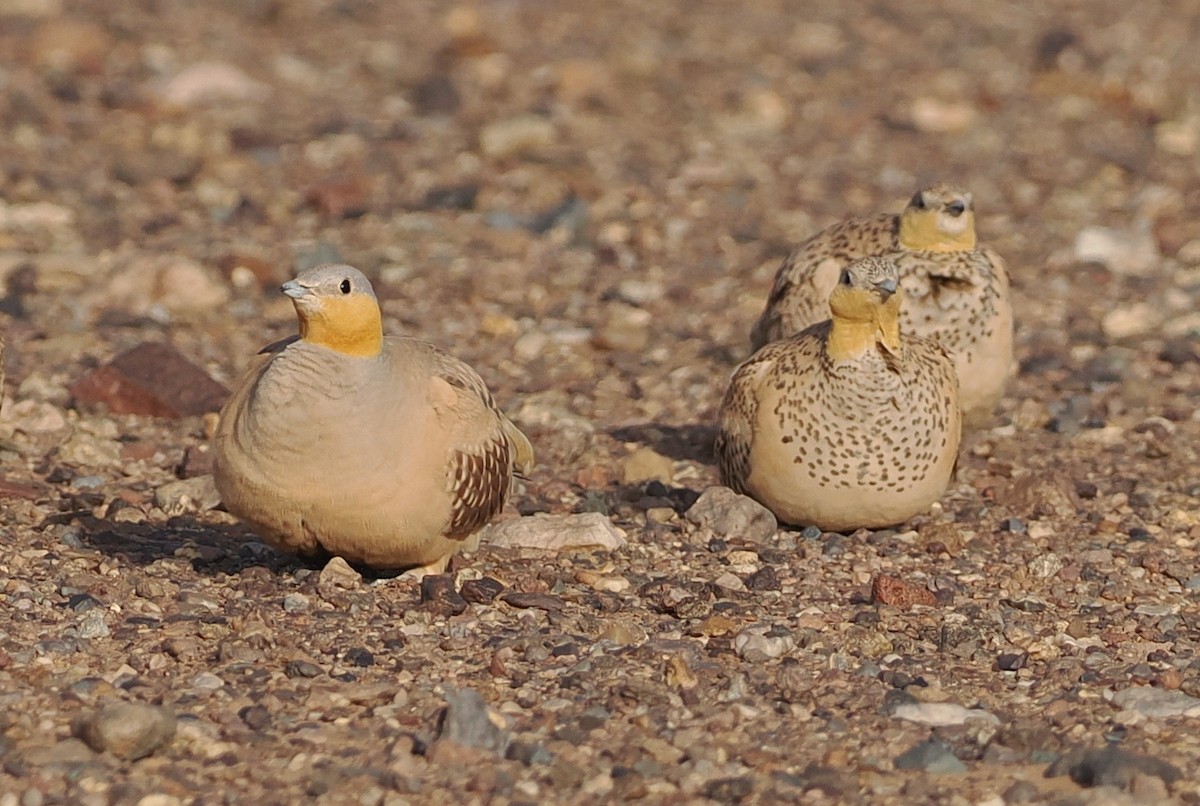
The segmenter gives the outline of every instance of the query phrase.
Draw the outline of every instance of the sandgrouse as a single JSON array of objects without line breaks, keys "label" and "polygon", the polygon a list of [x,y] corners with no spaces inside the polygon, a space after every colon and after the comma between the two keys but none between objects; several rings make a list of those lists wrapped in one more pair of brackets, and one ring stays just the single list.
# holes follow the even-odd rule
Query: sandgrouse
[{"label": "sandgrouse", "polygon": [[762,348],[735,371],[721,407],[716,452],[722,483],[761,502],[787,523],[838,531],[894,525],[926,510],[945,490],[956,462],[961,427],[957,383],[953,362],[939,343],[901,333],[900,315],[903,293],[898,287],[898,268],[889,258],[870,257],[841,268],[827,302],[832,318]]},{"label": "sandgrouse", "polygon": [[1006,265],[996,252],[977,244],[972,194],[942,183],[918,191],[899,215],[887,214],[851,219],[833,225],[800,244],[779,267],[766,307],[751,332],[752,349],[799,332],[828,316],[826,301],[843,268],[858,258],[884,254],[896,262],[906,300],[900,324],[908,334],[937,338],[953,356],[960,383],[960,404],[969,421],[987,419],[1016,369],[1013,353],[1013,318]]},{"label": "sandgrouse", "polygon": [[314,559],[334,555],[374,569],[412,569],[416,575],[442,572],[461,543],[502,510],[515,475],[529,471],[534,457],[529,441],[499,409],[479,375],[464,363],[423,340],[383,334],[381,312],[369,280],[350,266],[326,265],[306,271],[281,287],[292,300],[299,319],[299,335],[267,347],[222,410],[214,441],[214,476],[227,511],[250,524],[267,542],[281,550]]}]

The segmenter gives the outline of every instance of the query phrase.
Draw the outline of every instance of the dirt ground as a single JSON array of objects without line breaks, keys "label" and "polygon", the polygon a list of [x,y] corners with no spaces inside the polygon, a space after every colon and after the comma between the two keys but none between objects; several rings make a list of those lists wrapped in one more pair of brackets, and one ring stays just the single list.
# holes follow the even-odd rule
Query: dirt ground
[{"label": "dirt ground", "polygon": [[[1200,314],[1200,6],[1190,0],[1128,2],[638,2],[234,0],[0,0],[0,319],[8,345],[0,449],[0,806],[55,804],[746,803],[1200,803],[1200,480],[1197,475]],[[536,445],[540,464],[514,497],[513,514],[601,512],[627,536],[621,549],[554,552],[487,547],[454,563],[454,591],[305,567],[272,551],[212,504],[163,492],[203,456],[204,419],[116,415],[74,402],[69,385],[127,348],[164,341],[228,386],[260,346],[295,330],[293,311],[276,286],[300,268],[334,258],[360,267],[376,282],[389,330],[424,335],[475,366]],[[844,216],[898,209],[918,186],[941,179],[974,191],[981,239],[1006,257],[1013,277],[1020,373],[990,424],[966,435],[957,478],[936,510],[894,530],[843,535],[780,530],[758,540],[694,524],[683,515],[716,479],[710,451],[716,410],[780,260],[797,240]],[[935,606],[901,609],[870,602],[871,581],[882,573],[936,593]],[[121,702],[154,706],[127,720],[150,755],[95,738],[105,708]],[[458,696],[462,719],[494,725],[487,741],[464,740],[438,716]]]}]

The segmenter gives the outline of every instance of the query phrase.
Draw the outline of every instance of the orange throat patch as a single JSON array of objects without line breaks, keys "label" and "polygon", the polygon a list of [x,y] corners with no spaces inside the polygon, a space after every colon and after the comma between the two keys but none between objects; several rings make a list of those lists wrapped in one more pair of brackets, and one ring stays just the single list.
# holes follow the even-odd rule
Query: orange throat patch
[{"label": "orange throat patch", "polygon": [[948,232],[938,226],[937,215],[926,211],[918,212],[906,211],[900,218],[898,239],[901,246],[911,251],[948,252],[974,250],[977,244],[973,212],[967,210],[959,220],[963,226],[962,231],[957,233]]},{"label": "orange throat patch", "polygon": [[297,304],[300,337],[308,342],[343,354],[359,357],[372,357],[380,354],[383,344],[383,337],[381,315],[377,303],[367,295],[356,295],[346,298],[322,299],[319,304],[306,310]]}]

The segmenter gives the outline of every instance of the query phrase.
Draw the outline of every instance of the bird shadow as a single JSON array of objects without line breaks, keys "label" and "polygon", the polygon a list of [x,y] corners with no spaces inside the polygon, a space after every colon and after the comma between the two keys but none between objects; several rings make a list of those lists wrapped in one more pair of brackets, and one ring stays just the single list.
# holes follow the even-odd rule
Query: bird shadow
[{"label": "bird shadow", "polygon": [[262,543],[245,527],[239,524],[217,524],[186,515],[173,517],[163,522],[145,523],[119,522],[89,514],[78,514],[70,520],[80,527],[75,535],[77,549],[89,549],[132,565],[148,566],[162,560],[184,560],[190,562],[194,571],[205,576],[236,575],[251,567],[265,567],[276,573],[287,573],[302,567],[320,567],[303,560],[280,553]]},{"label": "bird shadow", "polygon": [[717,426],[702,424],[672,425],[651,422],[620,426],[608,429],[608,434],[615,439],[627,442],[638,442],[665,456],[677,460],[689,460],[712,465],[715,461],[713,444],[717,434]]},{"label": "bird shadow", "polygon": [[[148,566],[162,560],[187,560],[197,574],[206,576],[237,575],[252,567],[266,568],[275,576],[293,574],[303,569],[320,571],[335,556],[325,552],[312,556],[291,555],[278,551],[262,542],[254,532],[244,525],[206,522],[193,516],[178,516],[159,523],[126,523],[85,515],[74,520],[80,525],[79,547],[92,550],[133,565]],[[402,575],[406,569],[373,568],[350,562],[351,567],[369,581],[393,579]]]}]

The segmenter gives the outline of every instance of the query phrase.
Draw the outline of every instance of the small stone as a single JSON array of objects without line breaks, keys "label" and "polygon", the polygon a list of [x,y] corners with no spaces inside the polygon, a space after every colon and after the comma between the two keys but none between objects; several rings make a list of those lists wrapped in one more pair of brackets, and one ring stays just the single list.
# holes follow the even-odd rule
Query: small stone
[{"label": "small stone", "polygon": [[1154,757],[1124,750],[1115,745],[1108,745],[1100,749],[1080,748],[1062,755],[1045,770],[1044,776],[1048,778],[1069,775],[1072,781],[1084,787],[1095,787],[1110,786],[1127,791],[1132,790],[1136,777],[1145,776],[1157,778],[1169,786],[1183,778],[1183,772],[1174,765]]},{"label": "small stone", "polygon": [[1119,708],[1135,711],[1151,718],[1167,718],[1175,716],[1200,717],[1200,698],[1190,696],[1181,691],[1141,686],[1124,689],[1113,694],[1112,704]]},{"label": "small stone", "polygon": [[778,526],[775,516],[765,507],[747,496],[740,495],[727,487],[716,486],[707,488],[685,514],[686,520],[702,528],[711,529],[717,536],[728,539],[738,538],[751,543],[761,544],[769,541],[776,533]]},{"label": "small stone", "polygon": [[646,636],[644,632],[636,631],[625,623],[616,621],[608,624],[605,628],[597,637],[598,641],[608,641],[616,645],[623,646],[632,645],[645,640]]},{"label": "small stone", "polygon": [[922,96],[913,101],[910,112],[913,123],[920,131],[936,133],[955,133],[964,131],[974,123],[977,117],[976,109],[968,103],[948,101],[929,96]]},{"label": "small stone", "polygon": [[777,572],[773,566],[765,566],[749,576],[745,581],[746,589],[753,591],[777,591],[781,590],[781,584]]},{"label": "small stone", "polygon": [[461,585],[460,594],[468,603],[487,604],[493,601],[504,589],[503,583],[491,577],[481,577],[483,578],[466,580]]},{"label": "small stone", "polygon": [[362,575],[356,571],[341,557],[334,557],[327,562],[320,572],[318,580],[319,587],[323,588],[328,587],[350,589],[358,588],[362,583]]},{"label": "small stone", "polygon": [[600,513],[590,512],[581,514],[563,515],[541,514],[495,522],[482,530],[480,542],[503,548],[531,548],[552,551],[582,548],[599,548],[612,551],[626,544],[626,538],[622,531],[614,527],[609,519]]},{"label": "small stone", "polygon": [[1161,309],[1148,303],[1140,301],[1114,307],[1107,311],[1101,319],[1101,329],[1105,336],[1112,340],[1119,340],[1144,335],[1157,329],[1162,323]]},{"label": "small stone", "polygon": [[429,574],[420,579],[420,597],[421,603],[440,615],[447,616],[458,615],[464,612],[468,606],[468,602],[455,588],[453,576],[448,574]]},{"label": "small stone", "polygon": [[593,340],[594,344],[601,349],[621,351],[632,353],[640,353],[645,350],[651,338],[652,314],[644,309],[624,304],[613,304],[608,307],[606,320],[595,332]]},{"label": "small stone", "polygon": [[237,66],[222,62],[201,62],[186,67],[166,82],[160,89],[160,96],[166,104],[182,107],[197,107],[220,104],[257,101],[263,99],[270,92],[266,86],[251,78]]},{"label": "small stone", "polygon": [[936,739],[930,739],[916,745],[895,758],[894,764],[897,769],[906,770],[919,770],[940,774],[956,774],[968,772],[966,766],[957,758],[946,744]]},{"label": "small stone", "polygon": [[730,803],[740,803],[752,794],[754,788],[752,779],[748,777],[723,778],[710,781],[704,786],[704,796],[721,804]]},{"label": "small stone", "polygon": [[141,316],[145,316],[161,321],[171,314],[192,315],[203,313],[225,305],[231,299],[231,290],[217,271],[192,259],[175,255],[149,255],[135,256],[119,266],[109,279],[104,289],[103,301],[106,307]]},{"label": "small stone", "polygon": [[112,46],[110,36],[105,28],[95,23],[68,17],[60,17],[45,21],[34,33],[30,45],[31,55],[35,64],[44,69],[61,73],[101,73]]},{"label": "small stone", "polygon": [[623,462],[622,471],[623,484],[630,485],[655,480],[668,483],[672,480],[674,473],[674,465],[672,460],[649,448],[641,447],[632,452]]},{"label": "small stone", "polygon": [[202,672],[194,676],[191,681],[191,686],[199,690],[210,691],[216,691],[225,687],[225,683],[223,679],[217,675],[209,672]]},{"label": "small stone", "polygon": [[330,176],[308,187],[304,194],[304,199],[307,204],[325,217],[333,219],[347,219],[359,217],[368,211],[369,187],[366,178],[358,174]]},{"label": "small stone", "polygon": [[1016,671],[1025,667],[1028,657],[1028,653],[1001,653],[997,659],[997,668],[1002,671]]},{"label": "small stone", "polygon": [[447,704],[441,715],[438,727],[438,741],[448,741],[459,745],[490,751],[502,757],[512,740],[504,717],[489,708],[481,695],[472,689],[450,690],[444,694]]},{"label": "small stone", "polygon": [[285,596],[283,600],[283,609],[289,613],[303,613],[310,609],[310,601],[308,597],[303,594],[297,593],[290,593]]},{"label": "small stone", "polygon": [[1076,260],[1099,263],[1118,274],[1137,276],[1150,276],[1160,264],[1160,253],[1152,230],[1147,222],[1139,222],[1136,228],[1124,230],[1099,226],[1086,227],[1077,235],[1074,247]]},{"label": "small stone", "polygon": [[284,667],[284,673],[289,678],[314,678],[323,674],[323,670],[318,666],[312,662],[301,659],[296,659],[286,663]]},{"label": "small stone", "polygon": [[68,738],[49,746],[27,748],[19,754],[21,761],[31,766],[38,767],[64,767],[71,768],[97,761],[94,751],[90,747],[78,738]]},{"label": "small stone", "polygon": [[502,601],[511,606],[520,609],[538,609],[550,612],[557,612],[563,610],[563,602],[559,597],[543,593],[512,591],[501,597]]},{"label": "small stone", "polygon": [[363,647],[352,647],[345,652],[344,658],[345,662],[353,666],[363,668],[375,665],[375,658],[373,653]]},{"label": "small stone", "polygon": [[155,489],[154,497],[155,505],[162,509],[169,517],[191,512],[202,512],[216,508],[220,503],[220,495],[216,488],[213,476],[205,475],[167,483]]},{"label": "small stone", "polygon": [[189,479],[212,474],[213,470],[213,455],[208,444],[188,446],[184,451],[183,457],[179,465],[176,469],[176,475],[181,479]]},{"label": "small stone", "polygon": [[871,600],[876,603],[892,606],[901,609],[907,609],[915,605],[937,606],[937,597],[926,588],[909,583],[896,577],[881,574],[876,576],[872,583],[871,594]]},{"label": "small stone", "polygon": [[486,125],[480,133],[479,139],[481,151],[485,157],[500,159],[544,150],[555,143],[557,135],[554,123],[549,119],[533,115],[525,115],[495,122]]},{"label": "small stone", "polygon": [[898,704],[890,711],[894,717],[919,724],[935,727],[944,727],[962,725],[973,720],[998,725],[1000,720],[988,711],[981,709],[969,709],[959,704],[948,702],[915,702]]},{"label": "small stone", "polygon": [[104,610],[92,610],[82,619],[76,633],[79,638],[88,639],[102,638],[110,635],[111,631],[106,622]]},{"label": "small stone", "polygon": [[475,183],[460,184],[434,187],[427,191],[419,206],[421,209],[430,210],[445,209],[466,211],[474,209],[479,190],[479,185]]},{"label": "small stone", "polygon": [[260,704],[246,706],[239,710],[238,714],[245,724],[253,730],[260,732],[269,727],[272,721],[272,718],[269,710]]},{"label": "small stone", "polygon": [[174,713],[168,709],[141,703],[120,703],[106,706],[98,711],[82,717],[75,727],[75,734],[97,752],[109,752],[124,760],[136,760],[150,755],[168,743],[175,735],[176,721]]},{"label": "small stone", "polygon": [[1036,785],[1029,781],[1021,780],[1015,782],[1005,790],[1002,796],[1004,800],[1005,804],[1015,804],[1036,803],[1042,800],[1041,792]]},{"label": "small stone", "polygon": [[195,416],[219,410],[230,392],[168,344],[157,342],[146,342],[116,357],[109,363],[88,373],[71,385],[70,390],[77,404],[88,406],[103,405],[112,414],[142,414],[170,418]]},{"label": "small stone", "polygon": [[777,635],[767,628],[760,626],[748,628],[737,634],[733,641],[734,650],[745,660],[752,663],[759,663],[781,657],[795,648],[795,639],[789,634]]}]

